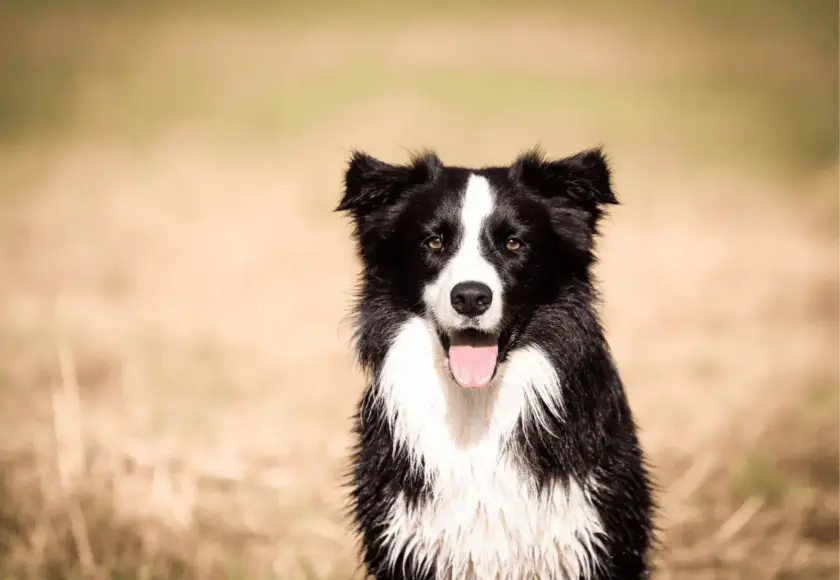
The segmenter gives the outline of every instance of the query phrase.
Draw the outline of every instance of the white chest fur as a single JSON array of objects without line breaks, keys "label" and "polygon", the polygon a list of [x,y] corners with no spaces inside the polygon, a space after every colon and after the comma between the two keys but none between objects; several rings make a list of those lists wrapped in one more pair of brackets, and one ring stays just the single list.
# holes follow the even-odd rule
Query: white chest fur
[{"label": "white chest fur", "polygon": [[[392,345],[379,378],[379,395],[394,430],[397,443],[405,448],[432,484],[431,498],[412,509],[401,496],[394,501],[385,535],[392,547],[392,558],[408,548],[423,567],[435,564],[441,579],[522,580],[533,578],[587,578],[597,565],[595,548],[604,529],[588,495],[595,481],[573,481],[537,496],[513,458],[506,450],[519,416],[532,413],[531,419],[540,422],[541,418],[533,409],[547,408],[550,413],[563,414],[559,376],[539,349],[527,348],[512,353],[492,383],[482,390],[467,390],[456,385],[449,379],[439,341],[425,319],[413,318],[403,326]],[[542,407],[530,404],[538,398],[545,403]]]}]

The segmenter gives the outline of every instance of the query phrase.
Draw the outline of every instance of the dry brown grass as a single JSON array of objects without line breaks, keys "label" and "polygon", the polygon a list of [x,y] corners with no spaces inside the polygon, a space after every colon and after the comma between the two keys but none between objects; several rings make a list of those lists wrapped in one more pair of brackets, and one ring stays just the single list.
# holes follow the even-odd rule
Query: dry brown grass
[{"label": "dry brown grass", "polygon": [[716,445],[719,455],[731,458],[710,468],[699,478],[690,503],[690,513],[670,532],[671,549],[663,555],[664,577],[695,578],[836,578],[838,571],[838,520],[840,513],[837,494],[838,483],[837,390],[833,383],[812,386],[807,396],[779,412],[765,427],[746,436],[742,433]]},{"label": "dry brown grass", "polygon": [[[347,314],[356,268],[345,222],[332,213],[348,148],[361,145],[384,157],[399,158],[402,144],[438,146],[443,158],[465,163],[504,162],[538,138],[557,155],[606,141],[624,203],[607,222],[598,272],[604,287],[605,322],[662,491],[660,578],[837,578],[837,423],[838,344],[837,163],[822,153],[812,128],[831,121],[819,112],[826,65],[805,42],[759,37],[766,50],[727,52],[743,39],[723,37],[708,50],[698,29],[684,30],[689,41],[672,50],[675,34],[654,26],[643,42],[615,17],[599,22],[575,12],[556,27],[539,15],[414,24],[405,31],[359,21],[328,21],[311,28],[269,19],[126,17],[78,12],[71,20],[25,11],[0,20],[6,63],[29,63],[31,75],[19,84],[55,81],[38,75],[40,63],[66,55],[73,120],[54,113],[65,133],[15,120],[18,135],[0,148],[0,519],[0,578],[349,578],[357,569],[353,541],[341,516],[350,416],[363,383],[352,368]],[[747,74],[785,91],[792,82],[806,95],[781,104],[748,91],[749,108],[726,90],[732,76]],[[799,124],[758,125],[779,113],[798,115]],[[452,81],[457,93],[443,99],[435,87]],[[709,142],[722,157],[696,157]],[[587,38],[598,47],[573,58]],[[35,103],[51,111],[48,94]],[[513,74],[514,89],[498,82]]]}]

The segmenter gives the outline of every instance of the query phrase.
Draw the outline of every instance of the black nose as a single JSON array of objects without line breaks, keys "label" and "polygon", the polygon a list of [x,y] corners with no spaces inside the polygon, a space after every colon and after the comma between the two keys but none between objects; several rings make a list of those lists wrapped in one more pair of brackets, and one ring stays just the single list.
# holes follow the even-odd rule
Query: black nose
[{"label": "black nose", "polygon": [[492,301],[492,291],[487,285],[479,282],[470,281],[456,284],[451,292],[451,303],[455,311],[462,315],[470,317],[475,317],[485,312],[489,307]]}]

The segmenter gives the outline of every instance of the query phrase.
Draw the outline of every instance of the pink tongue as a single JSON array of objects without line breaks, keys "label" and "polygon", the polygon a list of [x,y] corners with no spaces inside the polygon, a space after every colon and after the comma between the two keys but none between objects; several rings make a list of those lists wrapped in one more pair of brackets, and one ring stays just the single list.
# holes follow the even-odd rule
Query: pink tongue
[{"label": "pink tongue", "polygon": [[490,382],[495,369],[498,352],[498,345],[477,347],[471,346],[450,346],[449,351],[449,358],[451,371],[459,384],[464,387],[484,387]]}]

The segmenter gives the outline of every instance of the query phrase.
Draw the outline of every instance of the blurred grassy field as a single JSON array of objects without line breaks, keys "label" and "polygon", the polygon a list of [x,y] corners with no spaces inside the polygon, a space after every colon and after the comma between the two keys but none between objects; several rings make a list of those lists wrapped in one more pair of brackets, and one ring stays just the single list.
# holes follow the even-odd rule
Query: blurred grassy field
[{"label": "blurred grassy field", "polygon": [[360,3],[104,2],[0,2],[0,578],[359,578],[354,542],[341,515],[350,417],[362,385],[349,352],[348,310],[356,269],[347,225],[333,213],[349,149],[359,147],[388,160],[403,160],[407,149],[435,147],[446,163],[506,163],[537,142],[556,157],[601,143],[612,160],[621,205],[606,223],[598,274],[603,283],[605,321],[660,487],[662,541],[657,578],[838,578],[838,5],[826,1],[659,2],[482,3],[399,5],[365,1]]}]

